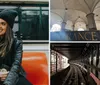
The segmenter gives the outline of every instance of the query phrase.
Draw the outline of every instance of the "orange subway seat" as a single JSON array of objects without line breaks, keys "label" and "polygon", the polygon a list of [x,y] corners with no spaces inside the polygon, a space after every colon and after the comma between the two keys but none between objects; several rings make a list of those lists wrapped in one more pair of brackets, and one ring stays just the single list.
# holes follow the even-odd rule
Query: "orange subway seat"
[{"label": "orange subway seat", "polygon": [[27,74],[27,78],[32,84],[37,85],[48,85],[49,82],[48,77],[48,66],[46,54],[42,52],[23,52],[22,65],[25,70]]}]

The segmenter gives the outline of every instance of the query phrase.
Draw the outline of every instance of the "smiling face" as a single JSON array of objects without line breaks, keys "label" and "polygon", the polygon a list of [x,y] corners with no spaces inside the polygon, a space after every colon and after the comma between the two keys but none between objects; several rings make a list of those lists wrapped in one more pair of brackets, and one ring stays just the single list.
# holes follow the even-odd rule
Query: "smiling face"
[{"label": "smiling face", "polygon": [[7,22],[0,18],[0,36],[4,35],[6,33],[7,27],[8,26]]}]

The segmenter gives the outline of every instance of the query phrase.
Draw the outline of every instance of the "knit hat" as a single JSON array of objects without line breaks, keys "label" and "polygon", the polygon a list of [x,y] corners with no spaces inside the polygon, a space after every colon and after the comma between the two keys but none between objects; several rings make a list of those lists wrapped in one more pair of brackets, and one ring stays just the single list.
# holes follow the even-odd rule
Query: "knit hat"
[{"label": "knit hat", "polygon": [[12,30],[14,23],[14,21],[17,15],[17,12],[14,10],[6,10],[8,9],[1,11],[0,14],[0,18],[6,21],[11,28]]}]

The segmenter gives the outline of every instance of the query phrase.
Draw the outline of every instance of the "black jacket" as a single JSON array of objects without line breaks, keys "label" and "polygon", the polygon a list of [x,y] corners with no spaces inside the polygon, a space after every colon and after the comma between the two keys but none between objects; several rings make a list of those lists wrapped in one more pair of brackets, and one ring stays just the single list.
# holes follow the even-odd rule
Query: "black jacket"
[{"label": "black jacket", "polygon": [[6,56],[1,59],[2,61],[2,65],[4,65],[8,67],[9,67],[9,73],[7,77],[3,83],[5,84],[3,85],[16,85],[16,84],[18,80],[20,75],[25,76],[25,72],[22,67],[21,65],[22,59],[22,42],[20,40],[16,39],[14,39],[11,49],[6,55]]}]

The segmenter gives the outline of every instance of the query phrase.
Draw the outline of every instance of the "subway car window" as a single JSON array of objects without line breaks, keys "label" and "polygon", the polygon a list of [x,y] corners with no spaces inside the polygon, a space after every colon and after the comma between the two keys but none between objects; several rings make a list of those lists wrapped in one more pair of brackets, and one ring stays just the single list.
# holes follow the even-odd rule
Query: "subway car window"
[{"label": "subway car window", "polygon": [[47,40],[48,42],[49,38],[49,16],[48,18],[49,14],[48,6],[40,6],[40,4],[38,4],[35,6],[33,5],[32,7],[29,3],[29,7],[28,5],[26,6],[21,5],[5,6],[0,6],[0,11],[2,11],[4,9],[14,9],[18,11],[18,17],[16,17],[15,22],[15,24],[13,30],[15,34],[15,36],[22,39],[23,40],[38,40],[36,41],[45,40],[43,41]]},{"label": "subway car window", "polygon": [[[38,11],[22,11],[21,16],[22,16],[21,19],[20,29],[21,27],[20,31],[23,37],[22,38],[22,39],[27,40],[27,39],[30,40],[30,39],[33,40],[38,40],[39,36],[38,37],[39,33],[38,34],[39,30],[39,18],[40,12]],[[25,31],[24,32],[24,30],[25,30]]]},{"label": "subway car window", "polygon": [[22,37],[23,40],[48,40],[48,33],[49,35],[48,30],[49,30],[48,27],[49,29],[48,25],[49,21],[48,23],[48,10],[43,9],[42,11],[41,7],[34,7],[34,10],[31,6],[30,10],[28,7],[28,9],[24,9],[27,7],[24,8],[24,6],[21,11],[21,15],[19,16],[21,16],[20,27],[20,33]]}]

